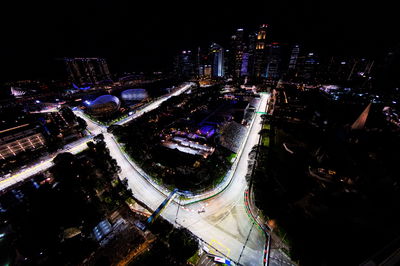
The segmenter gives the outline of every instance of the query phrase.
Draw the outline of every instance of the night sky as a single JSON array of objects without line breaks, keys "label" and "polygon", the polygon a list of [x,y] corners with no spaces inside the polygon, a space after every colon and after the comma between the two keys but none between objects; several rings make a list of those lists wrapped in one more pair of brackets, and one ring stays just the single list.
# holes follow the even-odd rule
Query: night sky
[{"label": "night sky", "polygon": [[298,42],[321,54],[344,55],[360,55],[370,57],[382,57],[388,49],[400,42],[398,11],[394,6],[377,1],[367,5],[367,1],[356,5],[353,1],[334,1],[330,4],[310,1],[253,1],[246,0],[238,4],[233,2],[189,1],[171,4],[172,1],[165,1],[161,4],[154,1],[138,4],[134,1],[119,2],[115,1],[80,1],[85,3],[70,1],[55,1],[51,4],[45,4],[38,1],[20,2],[1,7],[0,24],[1,30],[0,53],[1,81],[17,79],[56,77],[56,59],[68,56],[98,56],[107,58],[111,72],[164,70],[172,65],[172,57],[179,50],[208,44],[211,40],[226,46],[230,36],[236,28],[254,29],[261,23],[270,24],[270,39],[288,44]]}]

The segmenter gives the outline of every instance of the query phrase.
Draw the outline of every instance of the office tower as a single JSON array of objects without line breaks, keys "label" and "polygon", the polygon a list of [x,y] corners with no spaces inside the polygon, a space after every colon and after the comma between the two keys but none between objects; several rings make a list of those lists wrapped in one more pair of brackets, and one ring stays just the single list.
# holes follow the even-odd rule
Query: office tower
[{"label": "office tower", "polygon": [[331,57],[329,62],[328,67],[325,67],[326,71],[326,76],[330,78],[332,82],[341,82],[346,81],[357,80],[362,79],[369,76],[371,72],[371,69],[373,65],[373,61],[364,58],[346,57]]},{"label": "office tower", "polygon": [[212,75],[212,67],[213,66],[209,65],[205,64],[207,65],[203,65],[204,71],[204,76],[207,77],[211,77]]},{"label": "office tower", "polygon": [[224,52],[224,75],[227,77],[232,77],[232,74],[231,69],[233,69],[232,66],[232,60],[233,62],[232,55],[232,50],[230,49],[225,49]]},{"label": "office tower", "polygon": [[212,43],[210,48],[210,52],[212,69],[212,77],[223,77],[224,75],[224,52],[223,48],[219,45],[215,43]]},{"label": "office tower", "polygon": [[310,52],[305,56],[304,61],[303,69],[302,74],[303,78],[307,80],[310,80],[315,78],[317,73],[319,62],[318,58],[316,54],[312,52]]},{"label": "office tower", "polygon": [[265,76],[266,74],[266,78],[273,79],[279,79],[281,75],[280,71],[281,63],[281,46],[279,43],[275,42],[268,46],[267,62]]},{"label": "office tower", "polygon": [[204,75],[204,71],[203,58],[201,53],[201,49],[202,48],[198,47],[196,55],[195,70],[196,73],[194,74],[198,77],[200,77]]},{"label": "office tower", "polygon": [[248,76],[249,74],[249,60],[250,54],[248,52],[244,52],[242,56],[240,72],[240,76]]},{"label": "office tower", "polygon": [[197,73],[195,73],[195,59],[193,54],[191,50],[185,50],[181,52],[175,57],[174,68],[175,75],[180,78],[191,78],[195,75],[197,75]]},{"label": "office tower", "polygon": [[299,56],[300,50],[300,46],[296,44],[297,45],[294,45],[291,51],[289,62],[288,68],[289,70],[293,70],[296,69],[297,60]]},{"label": "office tower", "polygon": [[254,59],[254,76],[257,78],[265,77],[266,75],[266,60],[268,47],[267,42],[266,36],[268,25],[266,24],[262,24],[259,29],[257,33],[255,42]]},{"label": "office tower", "polygon": [[254,77],[254,73],[255,57],[255,52],[256,44],[257,32],[253,32],[248,35],[248,43],[247,47],[248,59],[247,68],[248,76],[253,77]]},{"label": "office tower", "polygon": [[241,76],[241,72],[242,66],[243,54],[245,50],[244,35],[244,29],[240,28],[236,30],[235,34],[231,36],[231,51],[229,59],[229,73],[232,77],[237,78]]},{"label": "office tower", "polygon": [[398,44],[397,46],[393,47],[388,51],[384,57],[380,67],[379,68],[377,74],[377,84],[379,84],[380,88],[388,93],[393,93],[397,94],[400,86],[400,77],[399,73],[400,65],[400,45]]},{"label": "office tower", "polygon": [[101,58],[65,58],[64,61],[66,65],[69,78],[71,82],[79,86],[84,85],[90,85],[97,84],[103,81],[109,81],[111,77],[107,64],[105,59]]}]

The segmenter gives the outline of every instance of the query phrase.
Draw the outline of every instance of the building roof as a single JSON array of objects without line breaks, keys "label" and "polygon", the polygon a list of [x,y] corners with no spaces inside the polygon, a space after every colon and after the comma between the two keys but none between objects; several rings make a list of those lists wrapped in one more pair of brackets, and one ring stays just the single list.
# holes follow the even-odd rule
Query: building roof
[{"label": "building roof", "polygon": [[121,96],[123,100],[134,101],[140,101],[148,97],[148,94],[146,90],[144,89],[139,88],[135,89],[130,89],[124,90],[121,94]]},{"label": "building roof", "polygon": [[88,106],[89,112],[93,113],[94,114],[100,114],[113,113],[117,111],[119,109],[120,105],[120,101],[116,96],[110,95],[102,95],[97,98]]},{"label": "building roof", "polygon": [[246,127],[234,121],[225,124],[222,129],[221,132],[222,132],[220,140],[222,146],[236,153],[238,152],[241,142],[246,132]]}]

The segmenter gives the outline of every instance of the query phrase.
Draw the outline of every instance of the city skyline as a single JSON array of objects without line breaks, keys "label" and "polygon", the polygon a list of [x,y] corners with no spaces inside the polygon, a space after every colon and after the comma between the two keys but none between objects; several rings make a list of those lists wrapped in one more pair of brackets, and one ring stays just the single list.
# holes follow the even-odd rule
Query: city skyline
[{"label": "city skyline", "polygon": [[[1,80],[6,81],[17,79],[27,79],[40,76],[47,79],[59,78],[60,73],[54,73],[54,67],[59,59],[66,57],[104,57],[109,63],[111,72],[150,71],[167,71],[172,64],[173,57],[179,50],[194,49],[198,46],[206,46],[214,42],[226,47],[229,43],[230,36],[238,27],[250,32],[265,22],[270,25],[267,36],[273,40],[289,45],[299,43],[324,55],[352,55],[383,58],[389,49],[394,49],[399,41],[397,35],[390,33],[395,27],[396,23],[390,6],[378,7],[345,3],[323,4],[307,1],[302,3],[276,2],[258,3],[250,2],[237,7],[221,3],[190,8],[182,4],[164,4],[153,7],[146,4],[134,5],[120,5],[106,2],[95,5],[85,4],[76,7],[73,3],[52,10],[36,4],[29,9],[19,11],[18,7],[5,7],[9,12],[1,19],[5,41],[0,44],[1,67],[4,71]],[[385,15],[383,19],[373,19],[380,13]],[[18,19],[13,15],[17,10],[19,14]]]},{"label": "city skyline", "polygon": [[316,265],[396,265],[400,263],[400,216],[400,178],[397,167],[400,162],[400,36],[397,33],[396,8],[383,4],[352,3],[337,1],[333,3],[274,1],[155,3],[100,1],[45,4],[40,2],[9,3],[0,17],[0,66],[2,70],[0,77],[0,265],[169,265],[186,266],[233,265],[241,266]]}]

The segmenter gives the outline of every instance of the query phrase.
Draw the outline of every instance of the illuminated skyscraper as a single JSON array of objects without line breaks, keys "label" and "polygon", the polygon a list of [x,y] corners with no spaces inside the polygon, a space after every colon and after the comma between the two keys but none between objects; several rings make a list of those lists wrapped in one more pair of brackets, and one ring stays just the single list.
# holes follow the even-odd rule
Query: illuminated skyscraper
[{"label": "illuminated skyscraper", "polygon": [[66,64],[68,76],[70,81],[77,85],[97,84],[101,82],[106,80],[110,80],[110,73],[105,59],[101,58],[63,58]]},{"label": "illuminated skyscraper", "polygon": [[288,70],[292,70],[296,69],[297,60],[299,56],[300,50],[300,46],[296,44],[296,45],[293,46],[290,57],[289,62]]},{"label": "illuminated skyscraper", "polygon": [[224,75],[224,49],[219,45],[213,42],[210,48],[210,53],[212,65],[212,77],[223,77]]},{"label": "illuminated skyscraper", "polygon": [[256,78],[265,77],[266,73],[266,66],[267,48],[268,48],[266,36],[267,32],[268,25],[266,24],[262,24],[259,29],[256,35],[254,55],[254,75]]},{"label": "illuminated skyscraper", "polygon": [[229,67],[230,75],[231,75],[235,78],[237,78],[241,76],[243,54],[245,50],[244,35],[244,29],[240,28],[236,30],[235,34],[231,36],[231,51],[229,61]]},{"label": "illuminated skyscraper", "polygon": [[244,52],[242,56],[241,64],[240,75],[241,76],[248,76],[249,74],[249,57],[250,57],[249,53],[245,52]]},{"label": "illuminated skyscraper", "polygon": [[196,55],[195,66],[195,75],[199,77],[204,75],[204,65],[202,63],[203,59],[202,61],[201,49],[202,48],[198,47]]},{"label": "illuminated skyscraper", "polygon": [[281,75],[281,46],[279,43],[275,42],[268,46],[267,63],[266,67],[265,76],[266,78],[275,79],[279,79]]},{"label": "illuminated skyscraper", "polygon": [[311,52],[307,54],[305,58],[303,70],[303,78],[307,80],[309,80],[314,79],[317,73],[319,62],[318,58],[316,54],[312,52]]},{"label": "illuminated skyscraper", "polygon": [[198,74],[196,73],[195,72],[195,59],[193,54],[191,50],[184,50],[175,57],[174,68],[175,74],[177,77],[184,78],[190,78]]},{"label": "illuminated skyscraper", "polygon": [[257,33],[255,32],[253,32],[248,35],[248,42],[247,49],[248,57],[247,68],[248,76],[253,77],[254,77],[255,56],[255,52]]}]

